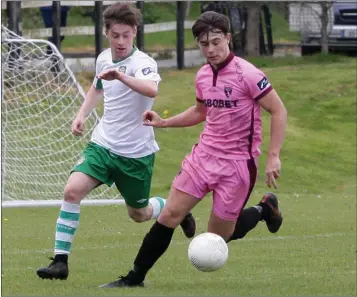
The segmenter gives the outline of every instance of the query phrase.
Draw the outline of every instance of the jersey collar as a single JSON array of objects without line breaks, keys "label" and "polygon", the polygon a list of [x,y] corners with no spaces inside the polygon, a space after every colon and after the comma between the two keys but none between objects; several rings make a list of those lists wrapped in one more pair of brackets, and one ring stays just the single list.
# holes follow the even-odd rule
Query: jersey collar
[{"label": "jersey collar", "polygon": [[137,49],[138,48],[134,45],[133,44],[133,48],[129,55],[122,59],[118,60],[112,60],[112,61],[114,64],[122,61],[128,58],[133,55],[133,54]]},{"label": "jersey collar", "polygon": [[217,68],[215,68],[210,64],[211,67],[214,72],[215,70],[215,72],[220,70],[227,66],[234,58],[235,57],[233,53],[231,52],[230,52],[226,59],[220,64],[217,65]]}]

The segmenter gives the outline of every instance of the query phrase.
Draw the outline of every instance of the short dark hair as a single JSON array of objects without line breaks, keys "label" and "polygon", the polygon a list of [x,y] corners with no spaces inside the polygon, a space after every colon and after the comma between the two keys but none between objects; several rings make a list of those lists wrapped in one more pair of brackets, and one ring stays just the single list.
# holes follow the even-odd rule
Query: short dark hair
[{"label": "short dark hair", "polygon": [[192,27],[192,31],[194,38],[200,38],[202,34],[207,34],[210,32],[221,32],[225,34],[227,34],[230,30],[230,23],[228,17],[222,14],[212,11],[208,11],[203,13],[202,13],[195,22],[193,26]]},{"label": "short dark hair", "polygon": [[128,3],[122,3],[120,2],[113,4],[104,10],[103,14],[105,29],[108,31],[113,24],[125,24],[133,27],[141,24],[142,19],[142,15],[140,10],[134,7]]}]

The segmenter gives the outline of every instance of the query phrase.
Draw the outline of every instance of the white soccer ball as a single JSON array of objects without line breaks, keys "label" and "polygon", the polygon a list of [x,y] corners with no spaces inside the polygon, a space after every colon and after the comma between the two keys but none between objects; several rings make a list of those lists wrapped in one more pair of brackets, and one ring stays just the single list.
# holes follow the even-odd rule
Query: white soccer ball
[{"label": "white soccer ball", "polygon": [[189,259],[194,266],[199,270],[205,272],[210,272],[215,271],[222,267],[226,262],[228,258],[228,247],[224,239],[220,236],[216,234],[207,232],[199,235],[194,238],[191,242],[188,249],[188,255]]}]

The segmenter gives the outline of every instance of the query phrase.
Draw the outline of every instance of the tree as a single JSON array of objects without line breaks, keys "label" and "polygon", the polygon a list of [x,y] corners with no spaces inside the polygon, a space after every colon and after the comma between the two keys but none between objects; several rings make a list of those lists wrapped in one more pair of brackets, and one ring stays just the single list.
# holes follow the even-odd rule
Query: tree
[{"label": "tree", "polygon": [[303,4],[302,6],[312,10],[310,11],[312,11],[319,28],[321,36],[320,45],[321,43],[321,52],[327,54],[329,51],[329,23],[331,8],[333,4],[333,2],[329,1],[322,1],[312,4],[311,3],[307,4]]},{"label": "tree", "polygon": [[245,45],[246,51],[248,56],[258,56],[260,55],[259,44],[259,30],[260,14],[260,10],[261,8],[259,3],[255,2],[246,2],[245,5],[247,8],[247,17],[246,40]]},{"label": "tree", "polygon": [[320,16],[321,28],[321,49],[322,53],[324,53],[328,54],[329,50],[329,46],[328,45],[329,41],[328,39],[329,31],[328,27],[329,21],[329,15],[330,9],[334,3],[330,2],[320,2],[321,12]]},{"label": "tree", "polygon": [[192,1],[185,1],[185,18],[187,18],[189,16],[191,7]]}]

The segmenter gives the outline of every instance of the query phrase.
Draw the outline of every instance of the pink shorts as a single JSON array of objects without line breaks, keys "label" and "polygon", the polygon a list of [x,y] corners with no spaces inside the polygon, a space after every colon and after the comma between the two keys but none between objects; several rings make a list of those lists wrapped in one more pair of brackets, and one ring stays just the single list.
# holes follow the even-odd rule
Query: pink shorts
[{"label": "pink shorts", "polygon": [[196,144],[190,154],[186,156],[182,163],[182,167],[180,172],[175,178],[173,182],[173,187],[190,195],[198,199],[202,199],[208,192],[213,191],[213,210],[216,215],[224,220],[231,221],[235,221],[248,200],[257,178],[257,158],[249,160],[233,160],[220,158],[207,153],[198,148]]}]

